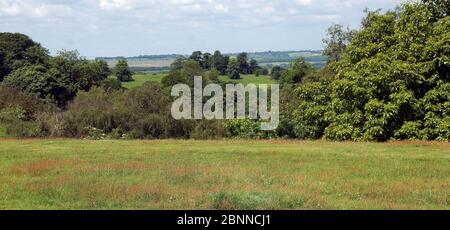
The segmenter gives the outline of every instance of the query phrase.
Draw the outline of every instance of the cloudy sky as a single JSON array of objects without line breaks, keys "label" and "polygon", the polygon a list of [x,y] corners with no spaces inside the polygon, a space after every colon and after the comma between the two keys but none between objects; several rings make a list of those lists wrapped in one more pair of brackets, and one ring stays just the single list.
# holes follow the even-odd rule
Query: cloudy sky
[{"label": "cloudy sky", "polygon": [[321,41],[327,27],[334,23],[339,23],[357,28],[365,8],[374,9],[391,9],[404,0],[246,0],[80,0],[0,0],[0,32],[16,32],[25,33],[48,48],[53,53],[62,49],[77,49],[83,55],[88,57],[103,56],[131,56],[145,54],[189,53],[195,50],[212,51],[219,49],[225,52],[283,50],[322,49]]}]

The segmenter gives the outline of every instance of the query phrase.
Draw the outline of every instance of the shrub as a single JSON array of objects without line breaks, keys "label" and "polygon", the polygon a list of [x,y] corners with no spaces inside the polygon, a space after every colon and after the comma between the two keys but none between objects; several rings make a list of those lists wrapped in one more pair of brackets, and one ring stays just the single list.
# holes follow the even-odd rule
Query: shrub
[{"label": "shrub", "polygon": [[424,139],[425,135],[422,129],[422,125],[421,123],[416,121],[411,121],[413,122],[405,122],[400,129],[395,132],[394,137],[395,139],[404,140]]},{"label": "shrub", "polygon": [[63,128],[66,136],[73,137],[80,137],[86,135],[86,127],[91,127],[99,129],[105,132],[111,131],[114,127],[114,122],[113,105],[111,101],[115,98],[115,95],[108,95],[103,89],[95,87],[91,91],[79,93],[73,102],[69,104],[68,109],[63,116]]},{"label": "shrub", "polygon": [[6,134],[16,137],[37,137],[42,135],[41,130],[38,123],[31,121],[26,120],[26,111],[22,108],[18,106],[10,107],[0,110],[0,123],[2,123],[6,129]]},{"label": "shrub", "polygon": [[122,86],[122,82],[116,79],[109,78],[104,80],[100,83],[100,84],[106,92],[110,92],[115,91],[122,90],[125,88]]},{"label": "shrub", "polygon": [[4,122],[10,122],[16,120],[22,120],[26,119],[26,112],[22,107],[18,106],[15,106],[11,107],[7,107],[0,110],[0,120]]},{"label": "shrub", "polygon": [[222,122],[223,121],[201,121],[197,123],[195,127],[192,131],[190,135],[191,138],[194,139],[205,140],[212,139],[216,139],[224,137],[224,128]]},{"label": "shrub", "polygon": [[346,124],[340,124],[342,125],[336,124],[332,124],[325,129],[325,137],[330,140],[341,141],[355,140],[359,139],[359,138],[361,134],[359,129],[350,125]]},{"label": "shrub", "polygon": [[228,120],[224,121],[224,126],[225,132],[227,137],[236,138],[240,138],[247,139],[254,138],[258,137],[259,127],[259,126],[258,122],[248,119],[234,119],[232,120]]},{"label": "shrub", "polygon": [[43,104],[41,100],[32,94],[20,91],[19,89],[2,86],[0,86],[0,110],[7,108],[14,107],[18,107],[24,110],[24,115],[28,120],[33,118],[39,112],[43,110]]},{"label": "shrub", "polygon": [[89,125],[89,127],[85,127],[83,131],[83,136],[85,136],[85,139],[92,140],[102,140],[106,138],[106,134],[101,130],[94,127],[90,127]]},{"label": "shrub", "polygon": [[167,134],[168,132],[167,127],[168,121],[166,117],[161,115],[155,114],[149,114],[144,116],[134,123],[132,128],[129,133],[130,138],[143,139],[153,139],[164,138],[168,136]]}]

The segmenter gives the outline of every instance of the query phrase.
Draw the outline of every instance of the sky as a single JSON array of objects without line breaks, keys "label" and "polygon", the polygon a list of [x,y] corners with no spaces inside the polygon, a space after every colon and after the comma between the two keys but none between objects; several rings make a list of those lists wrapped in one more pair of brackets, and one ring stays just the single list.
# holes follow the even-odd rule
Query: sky
[{"label": "sky", "polygon": [[84,0],[0,0],[0,32],[17,32],[26,34],[50,50],[53,55],[59,50],[78,50],[84,57],[115,56],[132,56],[152,54],[187,54],[197,50],[211,52],[218,50],[225,52],[238,52],[302,50],[306,49],[315,50],[323,49],[322,40],[329,26],[338,23],[358,29],[365,8],[373,9],[392,9],[406,0],[250,0]]}]

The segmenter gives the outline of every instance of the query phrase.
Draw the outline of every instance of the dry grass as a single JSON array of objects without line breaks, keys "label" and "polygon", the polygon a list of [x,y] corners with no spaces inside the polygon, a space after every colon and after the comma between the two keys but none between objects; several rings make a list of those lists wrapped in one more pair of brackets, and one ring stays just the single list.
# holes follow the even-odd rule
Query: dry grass
[{"label": "dry grass", "polygon": [[0,143],[0,209],[450,209],[450,144],[433,142],[347,143],[272,140],[268,141],[241,141],[237,140],[211,141],[188,141],[172,140],[150,141],[106,141],[56,140],[26,140],[2,139]]}]

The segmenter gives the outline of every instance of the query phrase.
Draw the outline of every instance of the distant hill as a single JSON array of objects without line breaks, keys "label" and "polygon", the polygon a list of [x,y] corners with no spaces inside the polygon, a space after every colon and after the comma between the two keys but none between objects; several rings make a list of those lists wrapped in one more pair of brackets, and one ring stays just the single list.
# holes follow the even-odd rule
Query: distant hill
[{"label": "distant hill", "polygon": [[[249,59],[255,59],[261,66],[265,66],[269,68],[276,65],[287,66],[289,62],[299,57],[304,57],[306,61],[312,64],[317,68],[324,66],[327,60],[327,57],[322,55],[322,51],[318,50],[303,50],[301,51],[277,51],[255,52],[247,52]],[[187,57],[190,55],[170,54],[165,55],[144,55],[132,57],[99,57],[95,59],[107,61],[110,66],[114,66],[119,59],[126,59],[129,63],[130,67],[133,71],[152,72],[159,72],[169,70],[170,65],[177,57]],[[227,53],[226,55],[233,57],[237,56],[238,53]]]}]

